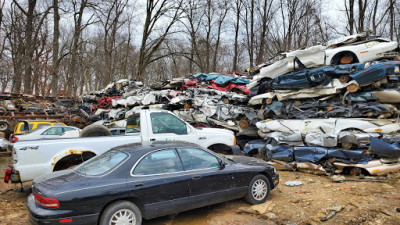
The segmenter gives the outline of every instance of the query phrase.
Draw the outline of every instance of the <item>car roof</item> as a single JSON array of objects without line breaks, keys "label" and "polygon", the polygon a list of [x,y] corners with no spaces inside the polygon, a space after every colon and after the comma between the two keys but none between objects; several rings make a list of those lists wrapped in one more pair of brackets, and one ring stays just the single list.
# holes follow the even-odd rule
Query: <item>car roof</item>
[{"label": "car roof", "polygon": [[134,151],[137,152],[139,151],[144,152],[149,152],[155,150],[169,148],[180,148],[185,147],[200,148],[202,147],[196,144],[182,141],[156,141],[152,142],[145,142],[128,144],[115,147],[112,149],[124,151],[129,153]]},{"label": "car roof", "polygon": [[29,133],[25,132],[26,134],[30,134],[35,133],[33,134],[39,133],[50,128],[55,128],[59,127],[66,128],[70,128],[79,129],[79,128],[71,126],[58,126],[60,125],[53,126],[47,125],[49,126],[46,126],[34,129],[33,130],[29,130]]}]

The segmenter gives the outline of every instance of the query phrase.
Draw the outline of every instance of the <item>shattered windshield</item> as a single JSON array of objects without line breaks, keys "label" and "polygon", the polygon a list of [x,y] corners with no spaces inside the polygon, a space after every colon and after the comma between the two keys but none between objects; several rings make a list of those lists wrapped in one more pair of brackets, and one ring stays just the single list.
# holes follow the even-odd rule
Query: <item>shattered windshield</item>
[{"label": "shattered windshield", "polygon": [[103,174],[109,171],[114,168],[118,165],[129,156],[127,155],[129,154],[115,150],[111,150],[87,162],[76,168],[75,172],[80,173],[78,174],[85,175],[94,176]]}]

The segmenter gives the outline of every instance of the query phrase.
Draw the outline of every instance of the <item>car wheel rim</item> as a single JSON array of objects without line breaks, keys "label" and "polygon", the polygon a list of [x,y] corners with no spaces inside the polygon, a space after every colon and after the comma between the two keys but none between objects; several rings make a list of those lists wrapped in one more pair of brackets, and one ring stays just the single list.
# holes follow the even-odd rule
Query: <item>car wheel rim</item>
[{"label": "car wheel rim", "polygon": [[265,181],[261,179],[259,179],[255,181],[252,187],[252,194],[253,198],[259,201],[265,198],[265,197],[267,193],[267,185]]},{"label": "car wheel rim", "polygon": [[134,213],[130,210],[124,209],[122,209],[113,214],[113,215],[111,218],[109,225],[135,225],[136,223],[136,217]]}]

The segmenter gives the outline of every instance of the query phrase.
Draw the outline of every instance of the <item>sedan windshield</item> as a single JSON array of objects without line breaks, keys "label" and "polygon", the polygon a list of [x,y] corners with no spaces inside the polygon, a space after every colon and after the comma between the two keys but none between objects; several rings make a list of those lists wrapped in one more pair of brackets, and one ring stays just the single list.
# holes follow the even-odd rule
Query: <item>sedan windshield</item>
[{"label": "sedan windshield", "polygon": [[81,166],[77,167],[75,171],[80,174],[85,175],[93,176],[100,175],[106,173],[114,168],[118,165],[128,157],[128,154],[126,153],[115,150],[111,150],[95,158],[94,159],[82,164]]}]

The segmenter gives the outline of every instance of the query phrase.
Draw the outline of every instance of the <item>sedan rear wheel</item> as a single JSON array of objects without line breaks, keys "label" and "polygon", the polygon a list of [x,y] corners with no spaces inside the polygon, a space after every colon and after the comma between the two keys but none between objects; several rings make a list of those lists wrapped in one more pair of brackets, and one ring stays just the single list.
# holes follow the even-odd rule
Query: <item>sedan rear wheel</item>
[{"label": "sedan rear wheel", "polygon": [[128,201],[119,201],[110,205],[105,209],[101,215],[100,220],[100,225],[140,225],[142,222],[142,218],[140,209],[134,204]]},{"label": "sedan rear wheel", "polygon": [[259,174],[261,175],[256,175],[251,181],[249,187],[248,192],[245,198],[249,203],[253,204],[257,204],[264,203],[266,200],[269,194],[270,188],[270,183],[267,177],[263,175]]}]

